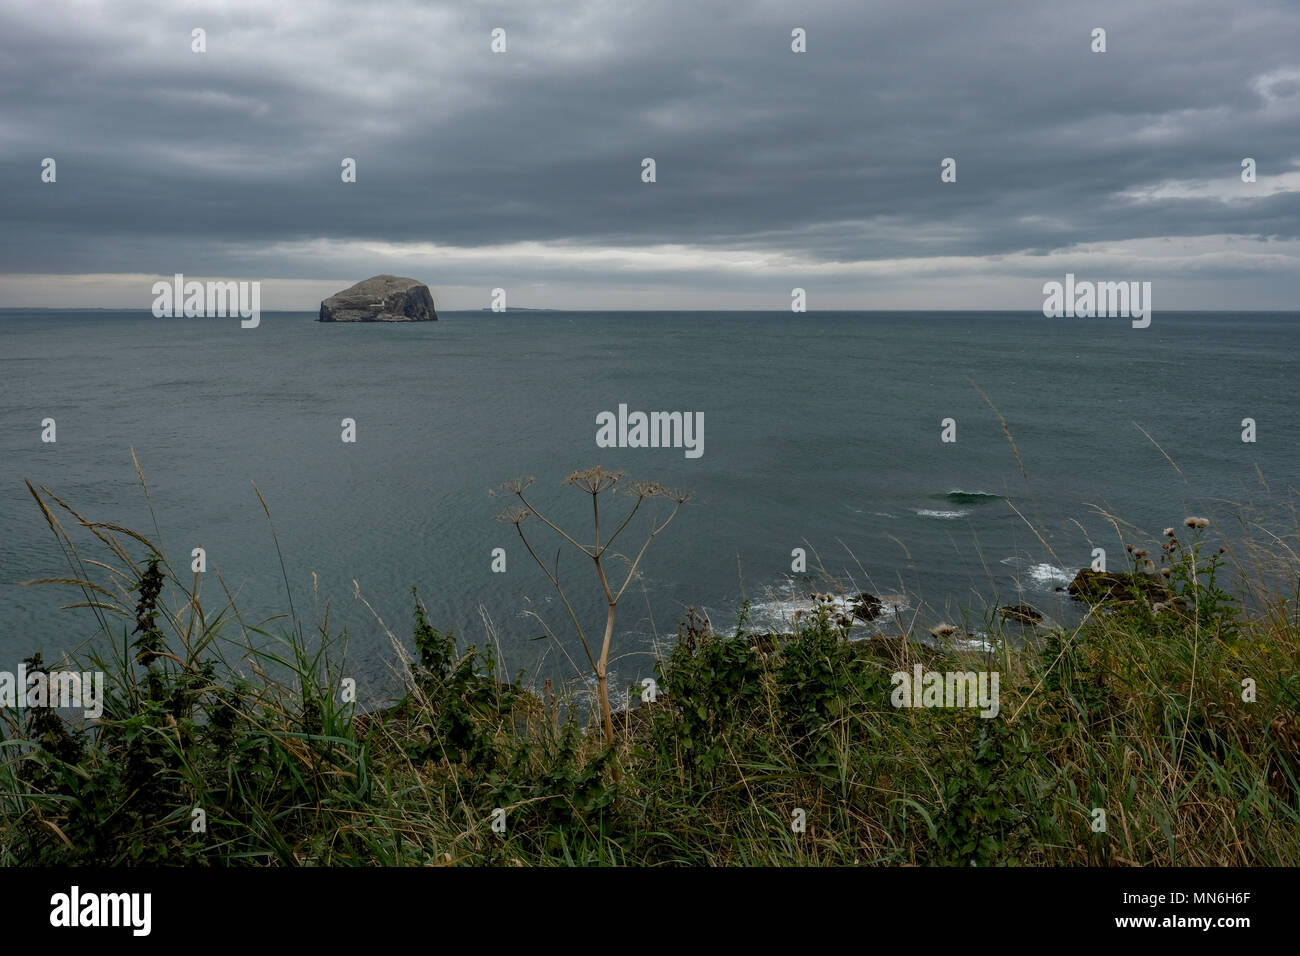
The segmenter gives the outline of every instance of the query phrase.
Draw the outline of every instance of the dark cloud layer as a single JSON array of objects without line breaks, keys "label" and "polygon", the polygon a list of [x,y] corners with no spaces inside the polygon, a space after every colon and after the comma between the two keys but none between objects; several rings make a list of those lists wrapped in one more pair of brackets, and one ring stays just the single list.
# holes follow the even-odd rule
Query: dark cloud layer
[{"label": "dark cloud layer", "polygon": [[[1300,197],[1300,13],[1292,3],[1171,2],[1077,4],[934,2],[904,4],[611,2],[473,4],[300,2],[167,5],[120,0],[104,4],[60,2],[0,7],[0,165],[0,273],[204,273],[324,279],[350,273],[337,256],[312,255],[313,244],[432,244],[475,250],[528,242],[587,252],[683,245],[693,251],[681,269],[668,257],[632,267],[640,281],[705,287],[722,275],[744,276],[743,262],[711,271],[710,251],[776,256],[825,268],[821,281],[850,289],[864,280],[851,264],[908,259],[896,275],[912,275],[916,260],[934,260],[929,274],[997,275],[997,256],[1036,257],[1101,244],[1145,262],[1138,240],[1196,241],[1168,267],[1174,277],[1233,280],[1262,291],[1260,303],[1295,302]],[[580,259],[521,269],[523,275],[609,282],[599,262]],[[1238,177],[1245,155],[1260,164],[1254,193]],[[358,161],[358,183],[342,185],[338,166],[345,155]],[[491,253],[462,271],[468,282],[493,271]],[[940,159],[958,162],[958,183],[939,183]],[[58,160],[58,184],[40,183],[40,161]],[[640,182],[641,158],[655,157],[659,182]],[[1090,52],[1090,30],[1107,28],[1107,53]],[[808,53],[789,50],[793,27],[807,29]],[[507,30],[507,53],[488,50],[493,27]],[[190,52],[190,31],[207,30],[207,53]],[[383,264],[374,249],[354,258]]]}]

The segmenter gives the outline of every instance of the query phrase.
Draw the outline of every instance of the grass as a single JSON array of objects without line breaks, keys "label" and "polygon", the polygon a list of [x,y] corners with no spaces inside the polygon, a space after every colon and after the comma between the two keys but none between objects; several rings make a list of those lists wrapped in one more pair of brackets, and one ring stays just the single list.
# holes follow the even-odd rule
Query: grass
[{"label": "grass", "polygon": [[[84,609],[99,618],[103,637],[82,668],[104,671],[108,695],[102,720],[83,726],[47,709],[7,709],[0,761],[0,863],[144,865],[1117,865],[1300,865],[1300,633],[1295,596],[1229,590],[1232,567],[1196,527],[1143,542],[1168,570],[1169,601],[1154,601],[1141,589],[1100,598],[1076,626],[1041,629],[1028,641],[1010,640],[990,615],[988,651],[955,651],[905,632],[857,642],[821,602],[814,602],[787,633],[751,632],[722,635],[691,611],[656,666],[658,697],[605,720],[587,701],[501,679],[497,652],[466,645],[434,626],[415,594],[409,643],[391,635],[403,685],[387,709],[358,714],[343,689],[341,645],[324,618],[309,626],[292,612],[276,627],[244,621],[223,583],[215,606],[199,595],[201,575],[179,572],[144,534],[85,518],[45,489],[31,489],[71,567],[60,583],[82,589]],[[998,671],[1001,712],[991,720],[966,707],[895,708],[892,675],[919,663],[926,671]],[[106,554],[91,558],[68,529],[88,534]],[[1295,558],[1276,535],[1273,558]]]}]

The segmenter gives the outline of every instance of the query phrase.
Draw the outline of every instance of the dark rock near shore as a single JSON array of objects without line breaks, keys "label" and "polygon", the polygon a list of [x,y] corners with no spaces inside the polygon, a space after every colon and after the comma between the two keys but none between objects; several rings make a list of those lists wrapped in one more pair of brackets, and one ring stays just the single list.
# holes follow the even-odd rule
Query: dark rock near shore
[{"label": "dark rock near shore", "polygon": [[1004,618],[1022,623],[1037,625],[1043,621],[1043,615],[1035,609],[1027,605],[1020,604],[1012,606],[1004,606],[998,609]]},{"label": "dark rock near shore", "polygon": [[878,598],[866,592],[862,592],[852,601],[851,606],[854,617],[864,621],[870,621],[880,616],[883,611],[883,602]]},{"label": "dark rock near shore", "polygon": [[1172,597],[1171,591],[1158,576],[1126,572],[1101,572],[1083,567],[1067,588],[1068,593],[1077,599],[1091,601],[1131,602],[1139,595],[1149,600],[1168,603]]},{"label": "dark rock near shore", "polygon": [[392,322],[437,321],[434,301],[427,286],[413,279],[388,275],[380,275],[362,281],[324,300],[321,304],[318,320],[324,322]]}]

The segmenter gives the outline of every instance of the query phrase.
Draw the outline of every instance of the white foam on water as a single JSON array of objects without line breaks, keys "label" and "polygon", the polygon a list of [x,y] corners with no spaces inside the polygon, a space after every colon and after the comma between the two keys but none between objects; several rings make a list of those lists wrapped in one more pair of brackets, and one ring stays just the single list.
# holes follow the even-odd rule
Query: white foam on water
[{"label": "white foam on water", "polygon": [[966,650],[976,650],[986,653],[992,652],[996,649],[995,645],[989,641],[987,633],[981,631],[977,631],[969,634],[961,636],[954,635],[949,639],[954,647]]},{"label": "white foam on water", "polygon": [[[792,584],[788,582],[778,588],[770,599],[751,601],[749,617],[749,629],[768,629],[779,632],[788,632],[794,628],[794,612],[803,611],[805,616],[812,614],[818,606],[825,607],[832,621],[840,614],[854,622],[849,631],[867,632],[875,630],[895,616],[899,610],[910,609],[904,594],[878,595],[882,605],[877,617],[871,621],[864,621],[853,616],[853,609],[858,590],[850,594],[834,595],[831,602],[813,601],[802,587],[797,595]],[[734,635],[734,626],[727,633]]]},{"label": "white foam on water", "polygon": [[940,519],[955,519],[967,516],[971,513],[969,510],[944,510],[922,509],[913,509],[918,516],[925,517],[930,517]]},{"label": "white foam on water", "polygon": [[1026,572],[1036,585],[1050,590],[1058,585],[1068,585],[1074,578],[1074,574],[1060,567],[1045,563],[1031,565]]}]

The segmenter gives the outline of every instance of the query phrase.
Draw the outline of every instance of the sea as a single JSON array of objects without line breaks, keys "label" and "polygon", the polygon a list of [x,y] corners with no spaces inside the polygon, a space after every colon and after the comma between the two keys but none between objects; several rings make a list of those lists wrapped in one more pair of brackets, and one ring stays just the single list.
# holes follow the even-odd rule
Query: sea
[{"label": "sea", "polygon": [[[864,590],[885,602],[881,617],[853,628],[853,638],[953,624],[956,640],[988,647],[1000,604],[1027,604],[1065,625],[1080,612],[1062,588],[1102,550],[1111,568],[1125,567],[1127,545],[1158,552],[1162,529],[1204,515],[1214,544],[1265,534],[1295,546],[1300,318],[1296,313],[1158,313],[1144,330],[1123,319],[1054,319],[1032,312],[447,312],[428,324],[325,324],[312,313],[265,313],[255,329],[235,319],[157,318],[145,311],[0,310],[0,668],[40,650],[48,662],[124,640],[135,619],[87,608],[79,586],[29,581],[89,576],[110,589],[118,559],[66,510],[53,511],[78,548],[72,564],[25,483],[49,490],[82,518],[139,532],[187,583],[198,582],[204,616],[218,622],[223,655],[248,670],[244,648],[269,646],[294,631],[310,645],[329,634],[333,659],[374,702],[393,692],[412,641],[414,587],[435,626],[500,655],[503,673],[533,681],[585,681],[588,668],[576,626],[598,645],[608,606],[594,564],[577,546],[595,544],[591,496],[565,478],[596,465],[625,476],[597,499],[603,544],[637,500],[624,492],[641,480],[691,495],[673,515],[674,498],[647,498],[602,559],[616,592],[641,554],[616,608],[613,686],[633,687],[671,645],[690,608],[722,631],[786,628],[823,593],[838,613]],[[672,411],[704,426],[694,447],[601,447],[598,419]],[[569,542],[534,514],[518,527],[497,517],[520,501],[501,486],[525,477],[527,504],[575,540]],[[150,548],[117,532],[137,562]],[[206,570],[192,575],[194,549],[202,547]],[[549,577],[563,588],[577,625]]]}]

